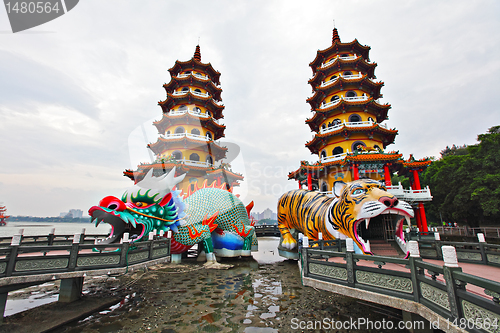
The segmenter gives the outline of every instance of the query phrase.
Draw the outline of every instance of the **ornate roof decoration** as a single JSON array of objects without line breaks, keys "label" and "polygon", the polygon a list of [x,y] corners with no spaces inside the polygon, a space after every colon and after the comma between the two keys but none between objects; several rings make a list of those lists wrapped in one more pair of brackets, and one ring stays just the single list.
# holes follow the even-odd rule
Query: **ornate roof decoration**
[{"label": "ornate roof decoration", "polygon": [[333,29],[332,38],[332,44],[334,44],[337,40],[340,44],[340,38],[338,32],[339,31],[335,28]]},{"label": "ornate roof decoration", "polygon": [[205,97],[196,95],[191,92],[186,93],[181,95],[174,95],[169,93],[166,100],[157,102],[162,108],[163,112],[166,113],[170,111],[174,106],[182,104],[192,104],[195,100],[197,104],[207,108],[212,112],[214,118],[217,119],[223,118],[222,111],[225,107],[223,105],[216,102],[210,97]]},{"label": "ornate roof decoration", "polygon": [[413,157],[413,154],[410,154],[409,159],[403,162],[403,167],[407,169],[424,169],[429,166],[432,162],[432,160],[428,157],[417,160]]},{"label": "ornate roof decoration", "polygon": [[201,52],[199,44],[198,46],[197,44],[193,58],[195,60],[199,62],[201,62]]},{"label": "ornate roof decoration", "polygon": [[212,81],[191,73],[190,75],[186,75],[181,77],[177,76],[172,77],[168,84],[163,85],[167,93],[173,93],[173,91],[183,85],[188,84],[192,86],[197,86],[206,89],[215,100],[221,101],[221,97],[222,89],[214,84]]},{"label": "ornate roof decoration", "polygon": [[324,78],[336,72],[348,69],[352,70],[356,70],[365,72],[369,78],[374,79],[376,78],[374,73],[377,63],[368,62],[362,57],[360,56],[355,59],[347,60],[349,59],[338,58],[327,66],[325,67],[319,67],[312,78],[307,82],[314,88],[321,83]]}]

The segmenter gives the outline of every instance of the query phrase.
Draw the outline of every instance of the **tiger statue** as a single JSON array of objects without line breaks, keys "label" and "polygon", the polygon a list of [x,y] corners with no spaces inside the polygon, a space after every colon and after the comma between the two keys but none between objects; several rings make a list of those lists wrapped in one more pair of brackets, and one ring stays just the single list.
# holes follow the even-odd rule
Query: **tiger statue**
[{"label": "tiger statue", "polygon": [[384,185],[377,181],[369,179],[363,179],[347,183],[336,181],[332,191],[335,197],[331,197],[315,192],[301,189],[289,191],[281,196],[278,202],[278,225],[281,235],[280,244],[278,248],[281,256],[292,259],[298,259],[297,247],[297,233],[301,233],[310,240],[318,241],[318,233],[322,233],[322,239],[327,240],[353,238],[355,253],[372,255],[368,242],[361,237],[360,228],[368,229],[371,218],[384,214],[395,214],[402,217],[396,221],[395,236],[404,242],[403,227],[403,219],[410,225],[410,218],[414,216],[413,208],[407,203],[398,199],[392,194],[387,191]]}]

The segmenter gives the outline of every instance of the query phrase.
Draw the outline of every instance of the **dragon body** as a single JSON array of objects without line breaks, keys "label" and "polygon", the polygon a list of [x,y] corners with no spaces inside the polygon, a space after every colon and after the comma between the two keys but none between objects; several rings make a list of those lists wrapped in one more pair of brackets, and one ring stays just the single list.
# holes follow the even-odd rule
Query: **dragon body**
[{"label": "dragon body", "polygon": [[245,207],[239,198],[229,191],[216,187],[214,183],[208,188],[205,183],[201,189],[183,196],[181,191],[173,190],[176,184],[183,180],[184,175],[175,178],[175,168],[167,174],[159,177],[153,177],[151,170],[146,177],[125,192],[121,199],[110,196],[103,198],[98,206],[94,206],[89,209],[89,214],[97,225],[103,222],[111,225],[110,235],[100,243],[109,244],[117,243],[122,240],[124,234],[128,232],[131,243],[147,240],[150,232],[154,233],[172,231],[171,250],[172,254],[184,253],[196,244],[201,244],[208,260],[215,260],[213,254],[225,257],[250,256],[252,250],[257,250],[257,241],[253,225],[249,218],[249,212],[253,204]]}]

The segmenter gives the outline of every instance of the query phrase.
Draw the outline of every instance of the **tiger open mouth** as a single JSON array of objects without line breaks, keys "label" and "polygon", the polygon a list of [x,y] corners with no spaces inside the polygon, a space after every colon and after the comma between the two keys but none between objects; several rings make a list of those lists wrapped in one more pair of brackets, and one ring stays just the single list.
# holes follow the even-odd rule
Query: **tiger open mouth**
[{"label": "tiger open mouth", "polygon": [[371,220],[382,215],[387,215],[391,216],[391,221],[389,222],[394,224],[394,238],[402,250],[402,251],[406,253],[406,243],[404,235],[404,220],[410,228],[411,226],[410,219],[414,214],[412,207],[407,202],[395,200],[390,205],[383,201],[371,201],[364,203],[355,223],[354,223],[352,232],[355,240],[354,244],[355,252],[361,254],[373,254],[370,247],[369,240],[365,235],[369,234],[369,228]]}]

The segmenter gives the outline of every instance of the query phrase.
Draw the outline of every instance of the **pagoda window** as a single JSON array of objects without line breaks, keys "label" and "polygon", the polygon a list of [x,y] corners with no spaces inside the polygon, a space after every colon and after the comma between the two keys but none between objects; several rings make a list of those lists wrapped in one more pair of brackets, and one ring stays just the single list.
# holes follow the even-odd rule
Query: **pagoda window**
[{"label": "pagoda window", "polygon": [[184,111],[188,109],[186,105],[181,105],[178,110],[180,111]]},{"label": "pagoda window", "polygon": [[197,129],[195,128],[191,130],[191,134],[196,135],[200,135],[200,131]]},{"label": "pagoda window", "polygon": [[177,127],[175,131],[175,134],[181,134],[185,132],[185,129],[182,127]]},{"label": "pagoda window", "polygon": [[183,87],[181,91],[184,92],[189,91],[189,88],[187,87]]},{"label": "pagoda window", "polygon": [[322,124],[321,129],[324,130],[326,129],[326,124]]},{"label": "pagoda window", "polygon": [[336,77],[338,76],[334,75],[328,80],[330,81],[336,79],[338,78]]},{"label": "pagoda window", "polygon": [[366,144],[364,142],[360,141],[357,141],[353,143],[351,149],[352,147],[352,151],[354,151],[358,150],[358,146],[361,146],[366,147]]},{"label": "pagoda window", "polygon": [[210,117],[211,115],[210,111],[208,109],[207,111],[206,109],[205,114]]},{"label": "pagoda window", "polygon": [[197,88],[196,90],[195,88],[195,92],[202,93],[202,91],[201,90]]},{"label": "pagoda window", "polygon": [[185,74],[191,74],[191,71],[186,71]]},{"label": "pagoda window", "polygon": [[193,153],[191,154],[189,159],[192,161],[199,161],[200,159],[199,155],[197,153]]},{"label": "pagoda window", "polygon": [[182,158],[182,153],[179,151],[175,151],[172,153],[172,157],[176,160],[181,160]]},{"label": "pagoda window", "polygon": [[327,151],[323,150],[320,155],[321,160],[322,159],[326,158],[326,152]]},{"label": "pagoda window", "polygon": [[332,150],[332,155],[338,155],[343,153],[344,151],[342,147],[338,146],[336,147]]},{"label": "pagoda window", "polygon": [[339,100],[339,96],[335,95],[330,99],[330,102],[333,102]]},{"label": "pagoda window", "polygon": [[199,107],[195,107],[194,106],[193,111],[198,114],[199,112],[200,114],[201,110]]},{"label": "pagoda window", "polygon": [[328,187],[326,182],[323,182],[321,186],[321,192],[326,192],[328,191]]},{"label": "pagoda window", "polygon": [[349,54],[341,54],[340,57],[342,58],[346,58],[350,56]]},{"label": "pagoda window", "polygon": [[361,122],[361,117],[359,115],[355,114],[351,115],[349,117],[349,122]]},{"label": "pagoda window", "polygon": [[372,117],[368,117],[368,121],[375,123],[374,119]]},{"label": "pagoda window", "polygon": [[352,72],[348,71],[347,71],[343,73],[344,76],[348,76],[353,75]]},{"label": "pagoda window", "polygon": [[376,149],[381,150],[380,146],[378,145],[374,145],[375,150]]},{"label": "pagoda window", "polygon": [[334,119],[332,124],[333,126],[337,126],[341,124],[342,122],[339,118],[335,118],[337,119]]},{"label": "pagoda window", "polygon": [[209,140],[212,140],[212,134],[209,132],[207,132],[206,134],[206,138]]},{"label": "pagoda window", "polygon": [[213,165],[213,160],[211,156],[207,156],[206,161],[209,165]]},{"label": "pagoda window", "polygon": [[354,91],[349,91],[346,93],[346,97],[356,97],[357,95],[358,94]]},{"label": "pagoda window", "polygon": [[167,136],[171,134],[170,130],[169,129],[166,133]]}]

